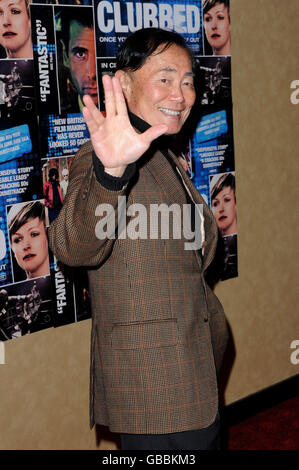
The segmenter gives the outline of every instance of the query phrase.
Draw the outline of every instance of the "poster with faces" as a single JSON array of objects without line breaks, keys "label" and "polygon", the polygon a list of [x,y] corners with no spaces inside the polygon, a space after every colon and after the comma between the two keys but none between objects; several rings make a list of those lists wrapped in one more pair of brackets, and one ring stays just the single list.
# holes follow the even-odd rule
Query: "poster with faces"
[{"label": "poster with faces", "polygon": [[7,119],[1,120],[0,129],[0,209],[1,257],[0,286],[13,282],[13,276],[10,256],[9,253],[9,236],[7,224],[7,206],[9,205],[37,199],[42,197],[42,187],[40,161],[38,144],[36,137],[38,131],[37,122],[33,120],[27,123],[26,119],[15,120]]},{"label": "poster with faces", "polygon": [[98,91],[93,22],[93,7],[86,5],[71,5],[33,4],[30,9],[31,13],[35,76],[38,107],[37,111],[40,119],[40,134],[41,158],[66,157],[75,155],[81,145],[89,139],[89,133],[82,115],[83,95],[88,94],[92,96],[94,103],[98,106]]},{"label": "poster with faces", "polygon": [[53,322],[52,298],[45,208],[42,196],[42,180],[39,149],[37,138],[38,128],[35,116],[28,120],[22,115],[8,117],[1,121],[0,138],[0,311],[0,338],[4,340],[16,338],[51,326]]},{"label": "poster with faces", "polygon": [[48,225],[57,217],[66,197],[72,160],[77,151],[90,137],[82,113],[82,96],[88,93],[101,111],[105,113],[105,100],[102,83],[102,74],[114,75],[116,68],[116,55],[119,48],[130,33],[142,28],[157,27],[176,31],[184,37],[194,56],[195,84],[197,99],[190,118],[175,140],[174,147],[185,161],[189,176],[210,207],[219,229],[219,248],[218,273],[221,280],[237,276],[237,221],[236,184],[231,83],[231,52],[229,0],[217,1],[207,0],[0,0],[0,340],[13,339],[42,329],[80,321],[90,317],[90,297],[86,271],[80,268],[72,269],[62,266],[49,250],[47,236]]},{"label": "poster with faces", "polygon": [[194,170],[192,176],[192,181],[208,203],[214,215],[219,231],[219,249],[215,263],[217,271],[215,280],[223,280],[238,276],[237,253],[237,221],[235,168],[232,101],[231,84],[231,48],[230,25],[230,8],[229,1],[214,2],[213,0],[204,0],[202,4],[203,44],[203,54],[195,57],[196,77],[197,105],[193,114],[193,131],[190,141],[190,151]]}]

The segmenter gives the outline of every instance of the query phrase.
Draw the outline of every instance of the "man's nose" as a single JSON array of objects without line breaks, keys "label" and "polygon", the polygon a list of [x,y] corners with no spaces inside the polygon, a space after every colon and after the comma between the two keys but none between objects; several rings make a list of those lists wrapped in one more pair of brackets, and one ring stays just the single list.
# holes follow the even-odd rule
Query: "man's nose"
[{"label": "man's nose", "polygon": [[96,63],[95,56],[93,55],[91,55],[87,63],[88,71],[88,76],[94,80],[96,80]]},{"label": "man's nose", "polygon": [[185,100],[184,95],[182,89],[180,85],[176,86],[175,85],[172,87],[171,96],[172,100],[176,101],[177,102],[182,102]]}]

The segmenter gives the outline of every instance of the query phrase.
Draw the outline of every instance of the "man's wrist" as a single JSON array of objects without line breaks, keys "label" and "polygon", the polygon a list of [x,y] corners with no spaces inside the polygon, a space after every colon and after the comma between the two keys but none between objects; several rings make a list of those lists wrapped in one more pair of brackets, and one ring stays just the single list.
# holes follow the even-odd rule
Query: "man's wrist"
[{"label": "man's wrist", "polygon": [[134,163],[128,165],[124,167],[123,174],[120,176],[114,175],[107,172],[102,163],[96,155],[94,151],[92,154],[93,165],[97,181],[103,186],[107,189],[117,191],[121,190],[129,181],[135,173],[136,169],[136,164]]}]

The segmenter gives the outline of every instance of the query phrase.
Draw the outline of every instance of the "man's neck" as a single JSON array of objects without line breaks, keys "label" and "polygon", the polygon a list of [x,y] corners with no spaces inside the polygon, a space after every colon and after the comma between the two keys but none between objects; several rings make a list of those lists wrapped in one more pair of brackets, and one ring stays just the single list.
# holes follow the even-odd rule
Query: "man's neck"
[{"label": "man's neck", "polygon": [[141,118],[133,113],[129,111],[128,112],[129,118],[131,123],[135,128],[141,132],[144,132],[151,127],[150,124],[149,124]]},{"label": "man's neck", "polygon": [[[128,110],[128,113],[130,121],[133,127],[135,127],[138,131],[143,132],[144,132],[151,127],[151,125],[135,114]],[[152,142],[151,146],[162,148],[166,149],[170,147],[171,145],[172,136],[168,135],[163,135],[159,137],[159,138]]]}]

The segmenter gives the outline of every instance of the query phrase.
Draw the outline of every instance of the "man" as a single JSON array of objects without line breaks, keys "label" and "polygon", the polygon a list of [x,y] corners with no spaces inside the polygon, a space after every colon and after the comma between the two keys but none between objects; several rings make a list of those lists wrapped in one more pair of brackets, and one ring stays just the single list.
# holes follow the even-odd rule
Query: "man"
[{"label": "man", "polygon": [[[136,31],[124,43],[117,54],[117,71],[114,78],[103,76],[107,117],[102,115],[88,96],[84,97],[86,107],[83,111],[92,140],[80,149],[72,164],[67,196],[59,217],[49,229],[50,243],[56,257],[66,264],[88,266],[93,319],[91,365],[91,425],[98,423],[108,426],[112,432],[121,433],[122,449],[208,449],[216,447],[219,424],[217,417],[218,407],[216,368],[220,366],[226,341],[226,323],[221,305],[204,280],[204,272],[212,260],[216,248],[217,227],[213,216],[177,158],[167,147],[172,136],[179,132],[187,119],[195,100],[192,58],[182,37],[175,33],[154,28]],[[199,204],[203,207],[202,219],[192,210],[195,227],[206,232],[203,245],[187,251],[184,237],[151,236],[155,227],[150,225],[151,208],[168,207],[174,202],[178,211],[188,204],[194,208]],[[103,238],[103,220],[111,233]],[[162,215],[161,225],[170,225]],[[139,228],[139,237],[130,229]],[[128,203],[124,215],[123,199]],[[111,230],[115,221],[117,234]]]},{"label": "man", "polygon": [[[72,7],[59,7],[56,14],[56,27],[61,35],[62,59],[60,66],[61,75],[66,76],[66,80],[62,80],[64,83],[60,83],[62,98],[61,104],[62,112],[81,112],[83,105],[82,97],[86,94],[90,95],[95,105],[98,105],[98,95],[96,69],[94,34],[93,18],[92,9],[88,7],[84,8]],[[62,90],[62,86],[66,87]]]}]

